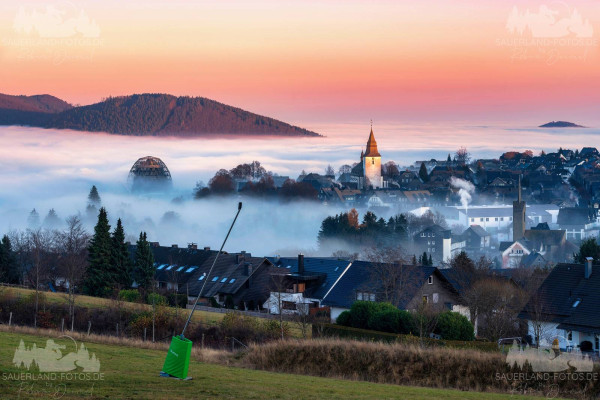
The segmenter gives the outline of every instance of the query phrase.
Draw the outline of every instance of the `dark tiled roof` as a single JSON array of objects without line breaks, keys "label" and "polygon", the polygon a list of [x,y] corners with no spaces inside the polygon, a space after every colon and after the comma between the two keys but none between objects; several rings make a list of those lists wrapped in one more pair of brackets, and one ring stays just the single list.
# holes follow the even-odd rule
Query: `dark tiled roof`
[{"label": "dark tiled roof", "polygon": [[[469,230],[475,234],[480,237],[483,237],[490,236],[490,235],[484,228],[479,225],[472,225],[466,230],[469,231]],[[468,232],[464,232],[463,235],[466,233]]]},{"label": "dark tiled roof", "polygon": [[531,242],[538,243],[545,245],[545,246],[550,245],[558,246],[558,245],[562,244],[566,237],[566,231],[562,230],[526,230],[524,234],[525,239]]},{"label": "dark tiled roof", "polygon": [[546,262],[545,258],[539,253],[534,251],[529,254],[521,259],[521,266],[525,268],[529,268],[533,266],[538,262],[545,264]]},{"label": "dark tiled roof", "polygon": [[[318,286],[310,289],[304,296],[317,299],[322,299],[335,283],[351,262],[332,257],[304,257],[304,266],[305,274],[313,273],[314,274],[321,274],[322,278]],[[298,257],[282,257],[278,259],[273,257],[268,258],[277,268],[287,269],[290,274],[298,274]]]},{"label": "dark tiled roof", "polygon": [[572,208],[561,208],[558,215],[557,223],[560,225],[583,225],[588,223],[593,222],[595,213],[594,209],[584,208],[570,207]]},{"label": "dark tiled roof", "polygon": [[[344,308],[350,308],[352,304],[356,299],[356,292],[362,290],[378,293],[379,291],[378,284],[374,281],[372,273],[372,263],[364,261],[355,261],[340,278],[338,282],[322,301],[322,305]],[[406,307],[411,299],[415,297],[418,291],[425,283],[426,279],[437,271],[437,267],[429,267],[404,265],[403,278],[405,282],[404,289],[398,305],[401,309]]]},{"label": "dark tiled roof", "polygon": [[[538,290],[519,315],[520,318],[531,319],[540,319],[546,321],[559,322],[565,326],[576,327],[580,330],[589,331],[600,333],[600,293],[600,266],[594,266],[590,277],[586,279],[584,275],[585,267],[580,264],[557,264],[552,270]],[[541,313],[542,318],[538,318]]]}]

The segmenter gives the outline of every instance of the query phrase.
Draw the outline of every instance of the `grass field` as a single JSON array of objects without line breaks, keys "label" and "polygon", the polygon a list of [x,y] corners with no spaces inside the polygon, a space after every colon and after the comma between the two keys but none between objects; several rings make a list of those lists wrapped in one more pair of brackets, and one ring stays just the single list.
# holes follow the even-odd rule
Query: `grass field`
[{"label": "grass field", "polygon": [[202,363],[192,359],[189,372],[194,380],[186,381],[157,377],[165,358],[165,350],[142,349],[131,346],[95,343],[91,341],[84,341],[90,353],[94,353],[101,364],[100,371],[105,379],[96,381],[76,380],[37,381],[29,380],[13,380],[9,375],[28,371],[24,368],[19,369],[12,365],[13,354],[22,339],[28,347],[34,343],[39,347],[44,347],[47,339],[53,338],[56,342],[67,346],[62,355],[73,349],[73,342],[67,339],[58,339],[47,331],[36,335],[5,331],[0,333],[0,366],[2,373],[0,380],[0,398],[52,398],[75,399],[81,398],[104,399],[257,399],[326,399],[333,398],[356,399],[513,399],[517,397],[512,395],[455,391],[380,384],[274,373]]}]

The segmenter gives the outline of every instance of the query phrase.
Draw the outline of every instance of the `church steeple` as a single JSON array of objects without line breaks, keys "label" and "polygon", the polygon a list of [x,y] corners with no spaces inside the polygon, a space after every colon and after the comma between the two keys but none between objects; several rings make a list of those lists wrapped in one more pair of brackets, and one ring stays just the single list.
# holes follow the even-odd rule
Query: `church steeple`
[{"label": "church steeple", "polygon": [[372,126],[371,125],[371,129],[369,138],[367,143],[366,152],[364,155],[366,157],[381,157],[381,156],[378,151],[376,141],[374,137]]}]

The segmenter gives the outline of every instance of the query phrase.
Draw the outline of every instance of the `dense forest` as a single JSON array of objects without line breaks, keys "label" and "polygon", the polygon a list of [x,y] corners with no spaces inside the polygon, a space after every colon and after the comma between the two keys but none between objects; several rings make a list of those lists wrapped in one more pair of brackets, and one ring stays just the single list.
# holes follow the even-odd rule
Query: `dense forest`
[{"label": "dense forest", "polygon": [[[256,114],[201,97],[177,97],[165,94],[138,94],[129,96],[108,98],[101,102],[86,106],[72,107],[58,99],[51,96],[14,96],[0,95],[0,124],[9,125],[27,125],[47,128],[68,129],[129,135],[182,136],[186,137],[216,134],[294,136],[320,136],[319,134],[267,117]],[[47,97],[45,103],[33,97]],[[48,102],[51,107],[44,107]],[[51,103],[48,98],[54,99]]]}]

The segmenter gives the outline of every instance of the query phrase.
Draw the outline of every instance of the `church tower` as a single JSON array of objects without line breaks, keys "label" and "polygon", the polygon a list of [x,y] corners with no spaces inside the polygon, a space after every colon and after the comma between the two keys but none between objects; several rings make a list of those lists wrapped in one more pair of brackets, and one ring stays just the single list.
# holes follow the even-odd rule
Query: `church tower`
[{"label": "church tower", "polygon": [[521,191],[521,180],[519,176],[518,191],[518,200],[513,202],[513,241],[516,241],[524,237],[525,229],[525,222],[526,202],[522,200]]},{"label": "church tower", "polygon": [[370,135],[367,143],[366,150],[362,158],[362,163],[365,181],[364,187],[367,188],[371,187],[376,188],[383,188],[383,179],[381,173],[381,156],[378,151],[376,141],[374,137],[372,126],[371,127]]}]

